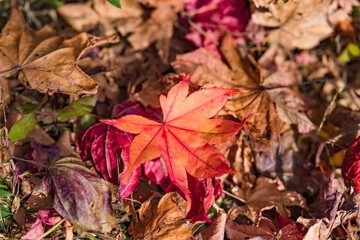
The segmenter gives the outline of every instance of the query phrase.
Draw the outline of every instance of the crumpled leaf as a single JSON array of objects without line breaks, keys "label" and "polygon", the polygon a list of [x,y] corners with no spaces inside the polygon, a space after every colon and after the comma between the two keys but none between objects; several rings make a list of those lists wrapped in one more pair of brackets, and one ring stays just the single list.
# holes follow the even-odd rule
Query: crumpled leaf
[{"label": "crumpled leaf", "polygon": [[350,219],[358,216],[358,204],[357,195],[352,195],[343,202],[344,198],[343,194],[345,190],[344,184],[341,178],[335,178],[334,175],[331,175],[327,186],[323,194],[323,197],[321,205],[321,209],[319,209],[320,216],[318,216],[323,218],[312,218],[308,219],[301,217],[297,218],[297,222],[302,224],[308,228],[309,228],[307,233],[304,237],[304,239],[309,240],[325,240],[329,238],[334,229],[340,225],[344,224]]},{"label": "crumpled leaf", "polygon": [[61,93],[79,95],[92,95],[96,93],[98,84],[81,70],[75,63],[79,59],[86,49],[102,44],[115,41],[115,37],[103,40],[85,33],[80,34],[70,39],[65,40],[61,37],[56,35],[56,32],[48,26],[46,26],[36,32],[27,25],[22,15],[14,5],[9,21],[2,30],[0,37],[0,74],[8,74],[19,71],[19,81],[28,88],[35,89],[43,93]]},{"label": "crumpled leaf", "polygon": [[344,159],[341,170],[342,170],[342,175],[347,186],[352,186],[354,189],[355,193],[360,193],[360,138],[357,138],[353,143],[348,149],[344,158]]},{"label": "crumpled leaf", "polygon": [[246,119],[241,123],[234,122],[229,120],[219,119],[208,119],[215,115],[225,103],[226,99],[232,95],[238,93],[238,90],[215,88],[202,89],[187,96],[189,92],[188,76],[185,79],[171,88],[167,96],[160,95],[160,103],[164,116],[162,122],[153,121],[137,115],[128,115],[115,120],[102,120],[102,122],[112,125],[124,131],[130,132],[139,135],[135,137],[130,146],[130,164],[125,176],[125,180],[136,167],[145,162],[162,156],[166,164],[169,176],[172,182],[184,195],[188,202],[187,209],[188,214],[193,207],[193,203],[190,191],[191,187],[188,182],[188,175],[195,178],[210,178],[223,175],[232,171],[227,164],[225,158],[218,149],[210,144],[221,143],[231,138],[241,129],[244,124]]},{"label": "crumpled leaf", "polygon": [[29,132],[34,129],[37,123],[36,113],[31,113],[29,114],[24,114],[21,119],[14,124],[9,132],[8,136],[11,142],[16,142],[16,141],[24,139]]},{"label": "crumpled leaf", "polygon": [[129,232],[134,239],[154,239],[165,240],[186,239],[192,236],[192,235],[204,222],[198,222],[194,224],[189,223],[189,221],[186,217],[186,212],[187,204],[176,192],[165,194],[162,198],[154,198],[143,203],[139,211],[138,217],[134,217],[129,228]]},{"label": "crumpled leaf", "polygon": [[[124,176],[129,164],[129,153],[130,145],[133,139],[133,134],[124,132],[110,125],[102,123],[98,123],[87,129],[83,135],[78,139],[77,143],[80,154],[83,160],[85,160],[90,156],[94,163],[95,168],[101,173],[104,178],[114,184],[119,185],[121,198],[124,199],[132,193],[138,182],[141,170],[140,166],[136,168],[128,179],[124,182]],[[130,114],[135,114],[157,119],[154,114],[147,113],[139,103],[133,100],[129,100],[124,103],[117,105],[114,108],[113,116],[116,118]]]},{"label": "crumpled leaf", "polygon": [[[277,42],[286,48],[291,50],[295,48],[306,49],[310,49],[318,45],[320,41],[330,36],[333,32],[337,24],[349,17],[345,9],[338,9],[338,5],[340,1],[322,0],[303,0],[281,1],[272,1],[252,0],[259,9],[252,16],[253,21],[257,24],[269,27],[279,27],[271,31],[267,37],[267,40]],[[264,11],[265,7],[268,11]]]},{"label": "crumpled leaf", "polygon": [[245,205],[235,207],[230,210],[228,214],[231,218],[233,220],[241,213],[250,219],[253,223],[258,224],[260,220],[260,217],[263,211],[268,210],[275,208],[278,213],[282,216],[286,218],[290,218],[290,211],[285,207],[290,206],[296,206],[307,209],[305,198],[299,194],[294,191],[287,191],[279,179],[277,178],[273,180],[269,178],[263,177],[259,177],[253,189],[250,189],[246,186],[238,191],[233,193],[245,201]]},{"label": "crumpled leaf", "polygon": [[131,0],[121,0],[122,9],[116,8],[108,2],[104,0],[93,0],[85,3],[71,3],[65,4],[58,8],[57,11],[77,32],[86,31],[94,29],[98,24],[99,26],[101,35],[107,36],[111,36],[117,33],[116,29],[124,36],[135,31],[136,27],[140,25],[143,21],[142,16],[144,12],[139,3]]},{"label": "crumpled leaf", "polygon": [[226,235],[230,240],[235,239],[247,239],[259,237],[265,240],[271,240],[275,239],[282,240],[298,240],[303,239],[303,234],[301,228],[297,226],[296,222],[290,219],[284,218],[277,214],[277,227],[270,219],[261,216],[259,220],[259,224],[257,226],[253,225],[242,225],[238,224],[233,221],[227,221],[225,228],[226,228]]},{"label": "crumpled leaf", "polygon": [[47,175],[45,176],[39,189],[40,192],[51,193],[54,198],[53,207],[59,214],[70,222],[80,231],[85,231],[107,233],[117,224],[117,221],[113,206],[119,198],[116,194],[118,192],[117,187],[101,178],[97,177],[93,172],[86,168],[81,160],[74,158],[68,157],[50,163],[47,169]]},{"label": "crumpled leaf", "polygon": [[239,119],[243,119],[251,113],[259,113],[247,122],[251,125],[251,130],[258,137],[262,137],[266,129],[269,128],[269,135],[273,137],[279,137],[280,131],[280,121],[274,105],[269,95],[262,84],[263,78],[259,66],[253,61],[254,66],[243,59],[237,49],[236,44],[230,35],[226,35],[223,40],[221,47],[221,51],[230,66],[231,70],[219,60],[215,58],[212,54],[208,53],[203,49],[181,55],[177,55],[176,60],[171,64],[177,72],[194,72],[190,79],[190,82],[200,87],[206,83],[211,83],[217,87],[221,87],[246,90],[237,96],[232,98],[227,102],[226,107],[230,112],[235,114]]},{"label": "crumpled leaf", "polygon": [[173,25],[178,13],[183,10],[184,6],[183,1],[173,0],[169,0],[165,1],[161,0],[137,0],[144,5],[154,9],[150,14],[149,18],[139,26],[134,29],[136,29],[134,33],[128,37],[128,40],[135,50],[139,50],[144,49],[148,47],[154,43],[159,55],[163,62],[167,62],[169,54],[170,48],[170,41],[173,35]]},{"label": "crumpled leaf", "polygon": [[[246,1],[240,0],[213,0],[207,1],[195,0],[185,0],[185,8],[188,12],[188,16],[194,24],[190,26],[191,33],[189,33],[184,37],[193,42],[198,47],[203,47],[221,59],[221,57],[217,44],[219,42],[226,31],[238,33],[244,30],[250,17],[250,9],[248,6]],[[235,35],[235,40],[238,41],[244,38]],[[207,35],[200,34],[199,29],[200,29]]]},{"label": "crumpled leaf", "polygon": [[65,107],[57,112],[57,117],[60,121],[61,120],[73,117],[82,116],[91,113],[91,112],[95,106],[97,101],[97,95],[93,95],[95,96],[92,96],[80,99],[74,102],[70,105]]}]

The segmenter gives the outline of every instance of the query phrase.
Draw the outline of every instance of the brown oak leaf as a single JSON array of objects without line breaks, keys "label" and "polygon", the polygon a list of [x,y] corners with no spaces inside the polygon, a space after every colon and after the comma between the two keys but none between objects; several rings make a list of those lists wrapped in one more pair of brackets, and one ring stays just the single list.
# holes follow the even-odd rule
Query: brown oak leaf
[{"label": "brown oak leaf", "polygon": [[78,35],[66,40],[56,34],[54,30],[48,26],[46,26],[36,32],[28,26],[16,6],[13,6],[10,18],[0,34],[0,75],[7,76],[15,72],[19,71],[19,81],[28,88],[35,89],[43,93],[59,93],[79,95],[91,95],[96,93],[98,84],[81,70],[75,63],[79,59],[86,49],[99,45],[115,41],[115,38],[104,39],[102,40],[86,33],[82,33]]},{"label": "brown oak leaf", "polygon": [[183,239],[188,239],[204,222],[198,222],[194,224],[190,224],[190,220],[186,219],[186,213],[187,203],[175,192],[164,195],[161,199],[159,197],[153,198],[147,201],[141,206],[138,216],[134,218],[130,225],[129,232],[134,239],[156,239],[160,240],[164,239],[168,240]]}]

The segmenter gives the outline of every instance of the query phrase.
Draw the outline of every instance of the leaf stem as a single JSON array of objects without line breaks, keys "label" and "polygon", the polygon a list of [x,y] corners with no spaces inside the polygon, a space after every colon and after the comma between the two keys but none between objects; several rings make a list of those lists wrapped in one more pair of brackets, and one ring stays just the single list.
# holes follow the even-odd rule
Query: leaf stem
[{"label": "leaf stem", "polygon": [[10,74],[17,71],[21,70],[21,67],[18,66],[18,67],[11,69],[7,71],[3,72],[0,73],[0,77],[6,75]]},{"label": "leaf stem", "polygon": [[62,219],[62,220],[58,222],[58,223],[48,230],[48,231],[38,238],[35,240],[40,240],[44,238],[48,235],[50,234],[66,220],[64,219]]}]

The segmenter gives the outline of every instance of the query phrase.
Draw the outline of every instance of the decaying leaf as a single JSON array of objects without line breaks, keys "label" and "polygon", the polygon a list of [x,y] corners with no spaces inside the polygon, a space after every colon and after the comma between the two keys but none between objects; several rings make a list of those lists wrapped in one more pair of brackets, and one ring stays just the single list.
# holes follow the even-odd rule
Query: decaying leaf
[{"label": "decaying leaf", "polygon": [[194,72],[194,74],[190,79],[191,83],[200,86],[206,83],[212,83],[217,87],[221,87],[246,90],[237,96],[230,98],[226,106],[230,112],[234,113],[239,119],[243,119],[251,113],[259,113],[247,122],[251,124],[252,130],[258,137],[262,137],[267,127],[270,131],[270,136],[274,137],[278,137],[280,132],[280,121],[274,105],[269,95],[262,84],[264,80],[259,67],[253,61],[253,65],[243,59],[241,55],[237,49],[236,44],[230,35],[226,35],[223,40],[221,47],[221,51],[230,66],[231,70],[218,59],[204,49],[200,49],[189,53],[177,56],[177,60],[171,64],[179,72]]},{"label": "decaying leaf", "polygon": [[[300,48],[301,49],[310,49],[318,45],[320,41],[330,36],[335,29],[337,24],[349,17],[346,11],[342,9],[338,9],[338,5],[340,1],[322,0],[302,0],[280,1],[271,1],[253,0],[256,5],[260,10],[255,12],[252,16],[252,18],[257,24],[269,27],[279,27],[271,32],[267,37],[268,40],[277,42],[288,49]],[[265,7],[268,11],[264,11]]]},{"label": "decaying leaf", "polygon": [[[226,162],[226,159],[216,147],[209,145],[224,142],[233,137],[242,127],[245,123],[246,119],[241,123],[223,119],[211,119],[220,109],[225,103],[230,96],[241,91],[238,90],[215,88],[202,89],[189,95],[189,75],[184,80],[172,87],[168,93],[167,97],[163,95],[160,96],[160,103],[163,113],[163,118],[162,122],[153,121],[137,115],[128,115],[115,120],[102,120],[102,122],[115,126],[121,130],[139,135],[135,137],[130,146],[130,165],[125,175],[125,179],[129,177],[133,170],[141,164],[145,162],[162,156],[166,164],[169,176],[172,182],[184,195],[188,202],[187,209],[188,214],[193,207],[194,209],[190,188],[194,187],[188,183],[188,175],[193,178],[210,178],[223,175],[232,171]],[[196,211],[200,207],[195,207]]]},{"label": "decaying leaf", "polygon": [[15,6],[13,7],[10,19],[2,30],[0,37],[0,75],[7,75],[19,71],[19,79],[22,84],[29,88],[38,90],[43,93],[61,93],[79,95],[92,95],[96,93],[98,84],[81,70],[75,63],[81,56],[85,50],[95,46],[114,41],[115,38],[102,40],[86,33],[80,34],[70,39],[65,40],[61,37],[56,35],[56,32],[48,26],[46,26],[36,32],[27,25],[22,15]]},{"label": "decaying leaf", "polygon": [[290,206],[296,206],[304,208],[307,208],[305,198],[299,194],[294,191],[287,191],[279,179],[277,178],[274,180],[264,177],[259,177],[253,189],[250,189],[246,186],[235,193],[236,195],[245,200],[245,205],[232,208],[229,212],[229,217],[233,220],[241,213],[250,219],[253,223],[258,224],[260,220],[261,213],[266,210],[271,210],[269,209],[275,208],[278,213],[282,216],[286,218],[290,218],[290,211],[285,207]]},{"label": "decaying leaf", "polygon": [[139,211],[138,217],[134,217],[129,228],[129,232],[134,239],[160,239],[158,240],[166,239],[173,240],[188,239],[204,222],[198,222],[192,225],[186,217],[187,203],[175,192],[167,194],[161,198],[154,198],[149,200],[142,205]]},{"label": "decaying leaf", "polygon": [[257,226],[253,225],[242,225],[238,224],[233,221],[227,221],[226,228],[226,235],[230,240],[241,239],[247,239],[259,237],[265,240],[271,240],[275,239],[280,240],[299,240],[303,239],[303,234],[300,227],[298,227],[295,221],[281,217],[280,215],[277,215],[277,223],[276,225],[269,219],[265,217],[260,217],[259,223]]},{"label": "decaying leaf", "polygon": [[93,0],[85,3],[71,3],[63,5],[57,9],[58,12],[75,30],[80,32],[94,29],[98,24],[102,35],[109,36],[116,34],[117,30],[124,36],[135,31],[136,27],[140,25],[143,21],[142,16],[144,12],[139,3],[131,0],[121,0],[122,9],[116,8],[105,0]]},{"label": "decaying leaf", "polygon": [[70,222],[80,231],[85,231],[107,233],[116,225],[117,221],[112,204],[115,204],[118,199],[121,199],[117,195],[118,190],[116,186],[96,176],[93,172],[86,168],[81,160],[75,158],[67,157],[50,163],[47,169],[47,174],[44,178],[39,191],[52,194],[54,198],[53,207],[59,214]]}]

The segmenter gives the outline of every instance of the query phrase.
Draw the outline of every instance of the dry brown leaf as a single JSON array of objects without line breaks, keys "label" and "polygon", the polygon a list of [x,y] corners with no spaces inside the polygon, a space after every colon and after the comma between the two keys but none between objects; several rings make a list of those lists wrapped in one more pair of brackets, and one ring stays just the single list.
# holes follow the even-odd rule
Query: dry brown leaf
[{"label": "dry brown leaf", "polygon": [[138,86],[134,85],[131,90],[131,98],[132,98],[140,102],[145,106],[150,106],[155,108],[159,108],[160,106],[159,98],[161,94],[166,93],[174,85],[182,80],[186,76],[184,73],[178,74],[170,73],[158,79],[151,78],[142,84],[142,88],[139,92],[135,92],[137,87]]},{"label": "dry brown leaf", "polygon": [[[279,43],[287,49],[301,48],[299,49],[310,49],[318,45],[320,41],[330,36],[333,32],[337,24],[338,24],[349,17],[344,9],[338,9],[338,1],[326,0],[310,0],[270,1],[265,1],[253,0],[255,4],[260,10],[255,12],[252,16],[253,21],[260,25],[268,27],[280,27],[272,31],[267,37],[267,41],[274,41]],[[265,7],[269,11],[264,11]]]},{"label": "dry brown leaf", "polygon": [[116,34],[117,30],[124,36],[129,33],[135,31],[136,27],[143,22],[142,15],[143,15],[143,11],[140,5],[136,1],[126,0],[121,1],[122,8],[120,9],[113,6],[106,0],[95,0],[85,3],[71,3],[63,5],[57,9],[58,13],[68,22],[71,27],[80,32],[90,30],[94,28],[100,23],[101,34],[105,36],[110,36]]},{"label": "dry brown leaf", "polygon": [[226,35],[223,40],[221,47],[221,51],[230,66],[231,70],[223,63],[213,55],[208,52],[204,49],[200,49],[193,52],[177,56],[176,60],[171,64],[177,72],[193,72],[190,81],[194,84],[200,86],[210,82],[217,87],[227,88],[242,89],[247,90],[236,97],[231,98],[225,106],[230,112],[235,114],[240,120],[243,119],[251,113],[259,113],[247,121],[248,125],[251,124],[252,133],[256,133],[256,137],[262,137],[267,128],[272,138],[279,137],[280,129],[280,120],[278,116],[274,105],[269,95],[263,86],[263,78],[260,69],[255,63],[251,64],[244,59],[239,52],[231,35]]},{"label": "dry brown leaf", "polygon": [[281,229],[279,229],[279,223],[275,224],[269,219],[265,217],[260,217],[259,226],[249,225],[242,225],[238,224],[231,220],[227,221],[226,228],[226,236],[230,239],[257,239],[259,238],[265,240],[275,240],[273,239],[282,240],[297,240],[302,239],[303,235],[297,228],[295,221],[287,220],[290,222],[286,225],[282,224]]},{"label": "dry brown leaf", "polygon": [[150,44],[155,43],[159,55],[164,62],[168,62],[167,61],[169,55],[170,45],[170,41],[173,35],[173,24],[177,17],[177,15],[184,7],[183,1],[173,0],[170,1],[166,0],[137,0],[141,3],[151,8],[155,8],[150,14],[150,18],[146,20],[143,24],[136,28],[136,31],[127,39],[131,44],[135,50],[141,50],[146,48],[150,46]]},{"label": "dry brown leaf", "polygon": [[61,37],[56,35],[56,32],[48,26],[36,31],[30,28],[26,23],[22,15],[15,6],[13,7],[10,19],[2,30],[0,37],[0,75],[8,75],[13,72],[20,71],[18,77],[21,83],[29,88],[38,90],[43,93],[59,93],[79,95],[90,95],[96,93],[98,84],[81,70],[75,63],[79,59],[86,49],[109,42],[115,41],[115,38],[103,40],[85,33],[80,34],[70,39],[65,40]]},{"label": "dry brown leaf", "polygon": [[290,206],[296,206],[307,209],[305,198],[299,194],[293,191],[287,191],[281,181],[277,178],[273,180],[269,178],[263,177],[259,177],[256,182],[255,187],[251,189],[245,186],[241,189],[236,189],[239,191],[233,191],[235,195],[245,200],[245,205],[232,208],[228,214],[231,220],[235,220],[239,214],[243,214],[256,224],[259,224],[260,217],[263,211],[268,210],[275,208],[278,213],[282,216],[286,218],[290,218],[290,211],[285,207]]},{"label": "dry brown leaf", "polygon": [[198,222],[194,224],[190,224],[190,220],[186,219],[186,202],[175,192],[164,195],[161,199],[159,197],[153,198],[145,202],[141,207],[139,211],[139,218],[133,218],[129,230],[129,232],[134,239],[156,239],[160,240],[164,239],[169,240],[175,240],[186,239],[192,236],[192,235],[204,222]]},{"label": "dry brown leaf", "polygon": [[73,3],[65,4],[57,8],[57,11],[60,16],[65,19],[72,28],[79,32],[92,30],[92,29],[96,27],[99,22],[99,17],[97,13],[91,8],[90,3],[90,2],[86,3]]}]

